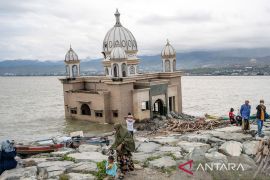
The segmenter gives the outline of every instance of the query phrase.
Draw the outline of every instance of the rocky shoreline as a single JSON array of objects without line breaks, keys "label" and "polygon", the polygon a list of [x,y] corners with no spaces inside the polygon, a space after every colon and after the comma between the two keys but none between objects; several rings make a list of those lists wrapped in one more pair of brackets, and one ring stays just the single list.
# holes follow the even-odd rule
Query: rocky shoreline
[{"label": "rocky shoreline", "polygon": [[[133,158],[135,165],[135,171],[127,175],[127,179],[155,179],[159,176],[159,179],[187,179],[191,178],[196,179],[214,179],[221,177],[227,176],[232,178],[233,175],[247,179],[253,179],[247,174],[257,170],[258,166],[254,160],[260,138],[251,136],[250,134],[243,134],[240,127],[228,125],[227,127],[218,128],[213,130],[203,130],[185,134],[162,132],[149,135],[149,131],[139,131],[135,133],[136,152],[133,153]],[[47,154],[41,154],[25,159],[18,159],[19,164],[16,169],[5,171],[0,177],[1,180],[20,179],[55,179],[86,180],[97,179],[97,163],[101,161],[106,160],[108,156],[106,154],[108,147],[104,146],[89,145],[85,144],[76,149],[65,148],[60,151]],[[203,171],[203,169],[198,170],[198,164],[205,163],[235,163],[242,164],[244,171],[238,171],[233,173],[230,171],[222,172],[215,172]],[[193,175],[190,175],[178,169],[179,164],[185,163],[190,160],[194,161],[192,169]],[[270,123],[268,122],[264,128],[265,139],[270,138]],[[269,175],[257,175],[263,178],[269,178],[270,172],[269,168]],[[251,125],[251,129],[256,130],[257,125]],[[109,136],[110,140],[113,141],[113,136]]]}]

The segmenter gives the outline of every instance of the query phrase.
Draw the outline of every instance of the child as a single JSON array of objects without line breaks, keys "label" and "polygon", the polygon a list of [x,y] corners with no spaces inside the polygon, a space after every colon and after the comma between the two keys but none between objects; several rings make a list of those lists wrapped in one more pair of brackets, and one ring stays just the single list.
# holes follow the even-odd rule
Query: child
[{"label": "child", "polygon": [[128,113],[128,116],[126,117],[127,129],[132,136],[133,138],[133,132],[134,130],[133,125],[135,122],[135,121],[132,115],[130,114],[132,113]]},{"label": "child", "polygon": [[117,174],[117,166],[115,162],[114,161],[114,157],[110,155],[108,158],[107,162],[106,163],[106,173],[108,176],[107,180],[108,179],[114,179]]},{"label": "child", "polygon": [[229,113],[229,117],[231,124],[237,123],[236,122],[235,117],[234,110],[235,109],[231,108]]}]

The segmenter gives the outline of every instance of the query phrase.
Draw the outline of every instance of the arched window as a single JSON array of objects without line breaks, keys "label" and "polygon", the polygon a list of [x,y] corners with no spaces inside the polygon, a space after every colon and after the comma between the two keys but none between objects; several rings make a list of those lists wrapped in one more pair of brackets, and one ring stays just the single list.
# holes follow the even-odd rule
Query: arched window
[{"label": "arched window", "polygon": [[173,63],[173,71],[176,71],[176,60],[174,58]]},{"label": "arched window", "polygon": [[130,66],[130,74],[135,74],[135,67],[134,66]]},{"label": "arched window", "polygon": [[78,69],[77,65],[73,65],[72,68],[72,77],[77,77],[78,75]]},{"label": "arched window", "polygon": [[91,111],[88,105],[86,104],[82,104],[81,109],[81,114],[84,115],[91,115]]},{"label": "arched window", "polygon": [[66,76],[69,76],[70,71],[69,73],[69,67],[70,66],[66,65]]},{"label": "arched window", "polygon": [[118,68],[119,70],[118,64],[114,64],[113,67],[113,77],[118,77],[119,76],[118,73]]},{"label": "arched window", "polygon": [[169,60],[165,60],[165,72],[170,72],[170,61]]},{"label": "arched window", "polygon": [[105,74],[108,75],[109,75],[109,71],[107,67],[105,69]]},{"label": "arched window", "polygon": [[125,63],[124,62],[121,66],[122,72],[122,77],[126,77],[127,75],[127,67]]}]

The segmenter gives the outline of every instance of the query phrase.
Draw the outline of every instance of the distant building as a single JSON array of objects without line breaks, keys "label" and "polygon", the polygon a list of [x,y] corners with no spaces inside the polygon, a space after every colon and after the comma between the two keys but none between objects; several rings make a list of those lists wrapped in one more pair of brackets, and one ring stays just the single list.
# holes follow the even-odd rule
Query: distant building
[{"label": "distant building", "polygon": [[103,43],[103,53],[104,58],[102,62],[104,68],[105,76],[80,76],[80,61],[77,55],[71,47],[65,56],[66,72],[66,78],[60,79],[63,84],[64,95],[65,113],[66,117],[82,120],[104,123],[109,123],[122,122],[129,112],[133,114],[135,118],[140,120],[152,118],[152,117],[162,115],[166,116],[171,111],[182,113],[181,72],[176,70],[176,53],[174,49],[168,41],[161,53],[161,57],[163,64],[163,72],[142,74],[138,72],[138,67],[140,60],[137,56],[138,49],[136,40],[131,32],[120,23],[120,14],[117,9],[115,14],[116,22],[114,26],[106,33]]}]

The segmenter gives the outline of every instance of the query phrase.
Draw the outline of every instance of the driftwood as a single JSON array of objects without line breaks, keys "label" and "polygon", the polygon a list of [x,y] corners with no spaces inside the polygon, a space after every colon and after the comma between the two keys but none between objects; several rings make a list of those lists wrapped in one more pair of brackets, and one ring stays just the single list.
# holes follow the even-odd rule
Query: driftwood
[{"label": "driftwood", "polygon": [[258,164],[258,168],[255,174],[254,175],[254,179],[260,172],[261,174],[270,175],[270,138],[268,139],[264,139],[260,141],[258,146],[257,151],[255,158],[255,162]]},{"label": "driftwood", "polygon": [[227,124],[225,121],[214,120],[206,121],[204,119],[200,119],[195,121],[189,121],[174,119],[170,119],[169,121],[168,119],[166,130],[168,131],[179,132],[183,133],[186,132],[190,132],[200,130],[211,130],[220,126]]}]

